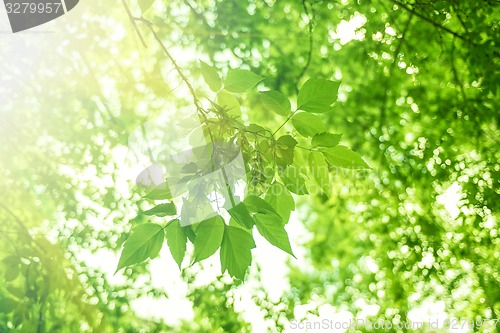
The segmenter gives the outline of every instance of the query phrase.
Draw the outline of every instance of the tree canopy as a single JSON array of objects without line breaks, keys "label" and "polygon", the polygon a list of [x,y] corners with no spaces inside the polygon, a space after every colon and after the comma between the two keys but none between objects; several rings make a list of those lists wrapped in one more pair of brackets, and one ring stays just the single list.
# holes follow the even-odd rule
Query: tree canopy
[{"label": "tree canopy", "polygon": [[[428,327],[409,329],[395,326],[435,315],[457,319],[471,331],[500,332],[500,240],[499,236],[500,152],[499,81],[500,6],[496,1],[420,0],[265,1],[241,0],[196,1],[124,0],[113,3],[81,3],[65,16],[47,25],[54,33],[0,35],[0,169],[3,175],[0,185],[0,332],[217,332],[294,331],[291,323],[323,319],[369,318],[395,324],[388,331],[430,331]],[[384,330],[366,326],[355,328],[363,333]],[[161,317],[141,311],[149,303]],[[274,278],[281,285],[276,291],[268,287]],[[161,308],[170,299],[179,307]],[[279,268],[285,269],[281,282]]]}]

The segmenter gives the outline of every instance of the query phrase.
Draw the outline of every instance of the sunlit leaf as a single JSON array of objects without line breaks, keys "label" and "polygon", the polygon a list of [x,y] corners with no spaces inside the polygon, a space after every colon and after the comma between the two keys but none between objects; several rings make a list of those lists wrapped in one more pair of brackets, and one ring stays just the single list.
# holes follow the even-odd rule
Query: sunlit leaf
[{"label": "sunlit leaf", "polygon": [[158,224],[150,223],[146,223],[137,226],[132,231],[130,236],[124,244],[116,272],[122,268],[142,262],[149,258],[155,258],[158,254],[162,246],[165,235],[164,228]]},{"label": "sunlit leaf", "polygon": [[251,249],[255,248],[255,243],[251,234],[239,228],[228,226],[226,226],[224,232],[220,253],[221,266],[222,274],[227,270],[230,276],[243,280],[246,272],[252,261]]},{"label": "sunlit leaf", "polygon": [[179,220],[176,219],[168,224],[166,228],[165,228],[167,244],[170,250],[172,256],[180,268],[186,251],[187,238],[185,230],[181,226]]},{"label": "sunlit leaf", "polygon": [[267,202],[271,205],[282,218],[284,223],[286,224],[290,217],[291,211],[295,210],[295,203],[293,198],[289,190],[282,184],[278,182],[274,182],[272,186],[271,186],[266,193],[265,200]]},{"label": "sunlit leaf", "polygon": [[297,144],[297,142],[294,138],[289,135],[285,135],[280,137],[277,141],[277,147],[276,145],[277,155],[276,162],[278,166],[285,167],[293,163],[294,157],[294,149]]},{"label": "sunlit leaf", "polygon": [[252,213],[272,213],[276,215],[278,215],[278,214],[274,208],[265,200],[257,196],[253,195],[248,195],[244,200],[244,202],[248,208],[248,210]]},{"label": "sunlit leaf", "polygon": [[284,170],[280,172],[280,177],[284,184],[287,189],[293,193],[300,195],[308,194],[308,192],[304,178],[300,171],[300,168],[294,165],[288,167]]},{"label": "sunlit leaf", "polygon": [[340,83],[323,79],[310,79],[303,85],[298,94],[297,109],[314,113],[323,113],[331,110],[331,105],[337,100]]},{"label": "sunlit leaf", "polygon": [[334,147],[338,145],[342,136],[342,134],[320,133],[321,134],[316,134],[312,139],[310,144],[314,147]]},{"label": "sunlit leaf", "polygon": [[236,115],[240,115],[241,111],[240,104],[235,96],[231,93],[225,90],[221,90],[218,94],[217,97],[217,101],[218,105],[219,105],[230,114]]},{"label": "sunlit leaf", "polygon": [[203,260],[209,257],[215,253],[219,248],[221,244],[224,232],[224,221],[221,216],[216,216],[204,221],[199,224],[196,230],[196,234],[197,236],[194,243],[195,252],[194,257],[195,262]]},{"label": "sunlit leaf", "polygon": [[257,229],[261,235],[273,245],[294,256],[292,251],[287,232],[284,228],[284,224],[280,216],[273,214],[266,214],[258,213],[254,216],[256,223]]},{"label": "sunlit leaf", "polygon": [[166,182],[159,185],[146,195],[145,194],[144,198],[154,200],[167,200],[172,199],[172,195],[167,183]]},{"label": "sunlit leaf", "polygon": [[291,120],[293,125],[299,134],[306,137],[310,137],[315,135],[319,133],[325,132],[326,128],[325,124],[319,117],[309,113],[301,112],[294,115]]},{"label": "sunlit leaf", "polygon": [[160,217],[169,216],[175,215],[177,212],[174,203],[164,203],[158,205],[151,209],[143,212],[144,215],[152,216],[152,215]]},{"label": "sunlit leaf", "polygon": [[[330,186],[328,165],[326,161],[324,156],[319,152],[311,152],[309,155],[309,167],[310,173],[312,177],[315,181],[321,191],[327,194],[330,192]],[[318,192],[309,190],[310,193]]]},{"label": "sunlit leaf", "polygon": [[291,105],[289,99],[281,93],[277,91],[271,90],[269,91],[261,92],[261,100],[265,108],[278,114],[284,116],[288,115],[291,111]]},{"label": "sunlit leaf", "polygon": [[251,229],[254,224],[254,223],[253,219],[248,210],[247,206],[242,202],[228,210],[228,212],[234,219],[237,222],[246,228]]},{"label": "sunlit leaf", "polygon": [[359,155],[348,148],[344,146],[340,145],[332,148],[326,149],[323,153],[325,157],[327,162],[334,166],[345,168],[365,168],[369,169],[369,167],[363,159]]},{"label": "sunlit leaf", "polygon": [[202,61],[200,61],[201,67],[201,72],[204,79],[207,84],[212,91],[217,92],[222,86],[222,82],[220,77],[216,69]]},{"label": "sunlit leaf", "polygon": [[260,82],[264,79],[264,78],[252,72],[247,70],[237,69],[232,69],[228,71],[226,79],[224,83],[224,88],[229,91],[235,93],[241,93],[245,92],[254,87]]},{"label": "sunlit leaf", "polygon": [[252,233],[252,229],[245,228],[244,226],[243,226],[233,218],[230,218],[228,225],[232,227],[238,228],[245,231],[251,234]]}]

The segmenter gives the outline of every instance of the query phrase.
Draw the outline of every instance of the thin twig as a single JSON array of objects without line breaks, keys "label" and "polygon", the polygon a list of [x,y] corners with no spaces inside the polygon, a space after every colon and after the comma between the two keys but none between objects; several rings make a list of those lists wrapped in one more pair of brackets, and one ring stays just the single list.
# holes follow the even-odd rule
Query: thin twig
[{"label": "thin twig", "polygon": [[147,44],[146,44],[144,39],[142,35],[137,26],[136,22],[133,18],[133,16],[128,5],[125,0],[121,0],[124,7],[128,15],[137,34],[141,42],[145,48],[147,48]]},{"label": "thin twig", "polygon": [[313,39],[313,31],[314,15],[314,11],[311,4],[311,10],[313,11],[313,15],[311,16],[307,7],[307,2],[308,1],[304,0],[302,2],[304,10],[308,18],[308,23],[309,43],[309,47],[308,52],[307,59],[306,63],[301,72],[297,78],[296,83],[296,91],[298,92],[299,90],[298,85],[300,81],[301,78],[303,77],[307,70],[310,65],[312,59],[313,45],[314,40]]},{"label": "thin twig", "polygon": [[456,82],[460,89],[464,105],[467,110],[468,106],[468,99],[465,92],[462,81],[459,78],[455,64],[455,55],[454,57],[455,51],[455,45],[454,40],[452,40],[450,54],[450,61],[454,78]]},{"label": "thin twig", "polygon": [[289,121],[298,110],[294,110],[296,111],[292,112],[286,120],[272,133],[273,136]]},{"label": "thin twig", "polygon": [[[396,49],[393,56],[393,62],[391,65],[389,72],[389,78],[391,78],[395,68],[398,62],[398,57],[401,51],[402,46],[405,40],[406,35],[413,17],[413,13],[411,12],[409,17],[406,23],[400,39]],[[386,87],[386,92],[384,93],[384,97],[382,102],[382,106],[380,111],[379,130],[379,134],[382,135],[382,129],[384,122],[385,124],[387,102],[388,96],[387,92],[389,84],[387,82]]]},{"label": "thin twig", "polygon": [[184,1],[186,4],[194,14],[197,17],[202,21],[204,25],[211,28],[211,27],[208,23],[205,17],[197,11],[194,7],[190,2],[189,0],[186,0]]},{"label": "thin twig", "polygon": [[425,21],[431,24],[435,27],[444,31],[466,42],[476,45],[476,43],[475,43],[464,36],[446,27],[445,27],[429,18],[424,15],[417,12],[412,8],[402,3],[397,0],[391,0],[393,3],[401,7],[407,11],[411,13]]}]

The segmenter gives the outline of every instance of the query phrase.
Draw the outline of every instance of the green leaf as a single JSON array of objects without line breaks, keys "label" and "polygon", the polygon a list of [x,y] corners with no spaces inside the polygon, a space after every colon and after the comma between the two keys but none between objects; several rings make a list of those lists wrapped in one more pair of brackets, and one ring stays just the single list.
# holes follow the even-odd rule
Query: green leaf
[{"label": "green leaf", "polygon": [[243,93],[257,85],[261,81],[264,79],[264,78],[252,72],[247,70],[235,69],[228,70],[228,74],[224,83],[224,88],[229,91],[235,93]]},{"label": "green leaf", "polygon": [[247,126],[246,125],[246,130],[250,132],[259,133],[265,134],[267,131],[265,128],[259,125],[252,123]]},{"label": "green leaf", "polygon": [[312,147],[334,147],[338,145],[340,141],[342,134],[320,133],[321,134],[316,134],[312,139],[311,143]]},{"label": "green leaf", "polygon": [[145,12],[151,7],[154,2],[154,0],[139,0],[138,3],[140,8],[143,14]]},{"label": "green leaf", "polygon": [[235,206],[228,210],[227,209],[228,212],[234,220],[243,226],[248,229],[251,229],[255,223],[253,219],[248,210],[247,206],[242,202]]},{"label": "green leaf", "polygon": [[186,164],[179,170],[183,173],[192,174],[196,174],[199,170],[198,166],[193,162],[191,162]]},{"label": "green leaf", "polygon": [[293,163],[294,155],[294,149],[297,144],[297,142],[294,138],[289,135],[284,135],[277,140],[277,145],[276,149],[277,157],[276,161],[278,166],[285,167]]},{"label": "green leaf", "polygon": [[[312,177],[323,193],[328,194],[330,193],[330,189],[329,172],[328,165],[325,160],[325,157],[319,152],[311,152],[309,155],[309,167],[310,173]],[[309,194],[313,191],[309,190]],[[312,193],[317,194],[315,191]]]},{"label": "green leaf", "polygon": [[152,216],[152,215],[160,217],[176,215],[176,208],[174,204],[175,203],[164,203],[158,205],[151,209],[143,212],[144,215]]},{"label": "green leaf", "polygon": [[359,155],[348,148],[344,146],[340,145],[332,148],[326,149],[323,153],[325,157],[327,162],[334,166],[345,168],[370,168],[366,163]]},{"label": "green leaf", "polygon": [[182,229],[187,237],[187,238],[190,242],[194,244],[196,238],[196,234],[192,227],[195,225],[188,225],[184,227],[181,226]]},{"label": "green leaf", "polygon": [[299,92],[298,97],[298,108],[296,109],[314,113],[323,113],[331,110],[331,105],[337,100],[340,83],[323,79],[309,79],[303,86]]},{"label": "green leaf", "polygon": [[293,125],[299,134],[305,137],[309,137],[326,131],[326,126],[322,120],[318,117],[312,114],[310,114],[305,112],[301,112],[294,115],[291,120]]},{"label": "green leaf", "polygon": [[244,202],[248,208],[248,210],[252,213],[269,213],[274,214],[279,216],[275,209],[267,202],[263,199],[257,196],[253,195],[248,195],[244,200]]},{"label": "green leaf", "polygon": [[291,211],[295,210],[295,203],[293,198],[289,190],[282,184],[278,182],[274,182],[271,186],[266,193],[265,199],[276,211],[282,218],[284,223],[288,223],[290,217]]},{"label": "green leaf", "polygon": [[200,223],[197,228],[196,233],[197,236],[194,243],[195,252],[194,257],[194,261],[198,262],[207,258],[213,255],[217,250],[220,247],[224,233],[224,221],[222,217],[217,215]]},{"label": "green leaf", "polygon": [[235,96],[231,93],[225,90],[223,90],[218,93],[217,98],[217,103],[225,110],[230,114],[239,115],[241,115],[241,109],[240,104]]},{"label": "green leaf", "polygon": [[286,188],[293,193],[300,195],[304,195],[308,193],[304,177],[302,175],[300,172],[300,168],[293,165],[288,167],[284,171],[280,172],[280,176]]},{"label": "green leaf", "polygon": [[182,228],[178,219],[169,222],[166,228],[166,236],[167,244],[170,250],[172,256],[178,265],[180,270],[186,250],[187,238],[185,230]]},{"label": "green leaf", "polygon": [[287,97],[278,91],[270,90],[271,91],[260,92],[261,100],[265,108],[278,114],[283,116],[287,116],[291,111],[291,106],[290,102]]},{"label": "green leaf", "polygon": [[220,253],[221,266],[222,274],[227,270],[230,276],[243,280],[246,272],[252,261],[251,249],[255,248],[255,243],[251,234],[239,228],[226,226],[224,232]]},{"label": "green leaf", "polygon": [[273,245],[294,256],[292,251],[287,232],[284,228],[283,220],[279,216],[272,214],[265,214],[259,213],[254,216],[256,223],[257,229],[261,235]]},{"label": "green leaf", "polygon": [[200,60],[201,68],[201,72],[204,79],[207,84],[212,91],[217,92],[222,86],[222,82],[220,77],[216,69],[213,67]]},{"label": "green leaf", "polygon": [[167,183],[166,182],[159,185],[146,195],[145,194],[144,198],[154,200],[168,200],[173,198],[173,197]]},{"label": "green leaf", "polygon": [[121,268],[142,262],[149,258],[155,258],[161,249],[165,235],[164,228],[158,224],[150,223],[146,223],[137,226],[133,229],[131,235],[124,244],[118,265],[115,273],[119,271]]},{"label": "green leaf", "polygon": [[228,225],[232,227],[238,228],[245,231],[246,232],[252,234],[252,229],[249,229],[244,227],[238,222],[233,218],[230,218]]}]

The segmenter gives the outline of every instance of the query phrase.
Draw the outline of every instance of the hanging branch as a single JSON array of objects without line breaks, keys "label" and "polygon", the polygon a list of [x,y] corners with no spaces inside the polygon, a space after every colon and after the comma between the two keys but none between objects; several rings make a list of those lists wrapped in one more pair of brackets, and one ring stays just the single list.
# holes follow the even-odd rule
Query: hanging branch
[{"label": "hanging branch", "polygon": [[[140,18],[132,16],[127,4],[126,4],[125,0],[122,0],[122,2],[125,7],[130,19],[133,23],[136,30],[142,40],[143,40],[142,36],[137,28],[136,21],[143,23],[147,26],[160,46],[163,51],[171,62],[175,70],[178,74],[182,81],[185,83],[189,90],[198,113],[203,119],[206,125],[208,118],[208,113],[202,106],[200,101],[196,95],[194,89],[175,59],[169,51],[155,30],[151,21],[148,20],[141,17]],[[233,206],[235,206],[234,196],[231,189],[229,184],[229,180],[224,168],[221,168],[227,191],[228,191],[230,200]],[[206,127],[209,134],[212,146],[215,152],[216,148],[214,138],[210,128]],[[211,167],[215,168],[214,163]]]}]

